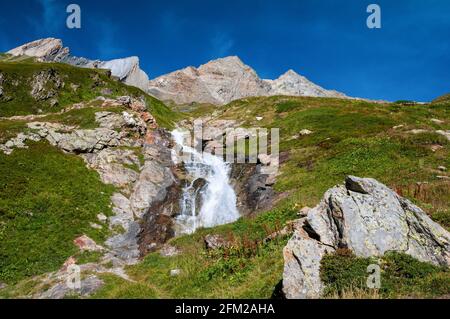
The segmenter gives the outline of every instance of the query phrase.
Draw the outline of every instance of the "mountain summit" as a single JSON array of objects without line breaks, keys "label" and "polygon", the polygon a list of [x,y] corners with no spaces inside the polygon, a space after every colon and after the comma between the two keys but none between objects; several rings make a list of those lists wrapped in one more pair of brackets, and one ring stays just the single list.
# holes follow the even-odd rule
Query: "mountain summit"
[{"label": "mountain summit", "polygon": [[107,69],[111,70],[111,74],[119,79],[126,84],[140,88],[145,91],[147,90],[149,78],[145,72],[140,69],[138,57],[132,57],[107,61],[91,60],[84,58],[71,56],[69,48],[63,46],[62,40],[53,38],[47,38],[34,41],[23,45],[9,51],[7,53],[14,56],[27,56],[36,58],[39,62],[60,62],[82,67]]},{"label": "mountain summit", "polygon": [[36,58],[39,62],[59,62],[81,67],[109,69],[113,75],[126,84],[140,88],[157,98],[166,101],[171,101],[177,104],[204,103],[209,103],[217,105],[223,105],[238,99],[255,96],[273,96],[278,95],[349,98],[342,93],[322,88],[292,70],[288,71],[275,80],[261,79],[251,67],[243,63],[239,57],[233,56],[213,60],[197,68],[191,66],[150,80],[146,73],[140,69],[138,57],[131,57],[106,61],[92,60],[71,55],[69,48],[63,46],[61,39],[48,38],[34,41],[23,45],[11,50],[6,53],[16,56],[27,56]]},{"label": "mountain summit", "polygon": [[313,83],[291,69],[275,80],[266,80],[260,79],[254,69],[243,63],[239,57],[231,56],[211,61],[197,68],[190,67],[164,75],[150,81],[149,93],[162,100],[170,100],[178,104],[184,104],[196,102],[201,103],[210,103],[220,105],[226,104],[237,99],[253,96],[271,96],[280,95],[348,98],[343,93],[327,90]]}]

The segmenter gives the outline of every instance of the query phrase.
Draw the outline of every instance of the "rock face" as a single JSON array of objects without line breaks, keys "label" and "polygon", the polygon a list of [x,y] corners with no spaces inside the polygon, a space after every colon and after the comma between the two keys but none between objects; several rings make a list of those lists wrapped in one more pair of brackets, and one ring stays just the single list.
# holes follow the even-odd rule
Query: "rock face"
[{"label": "rock face", "polygon": [[52,38],[47,38],[34,41],[23,45],[9,51],[6,53],[16,56],[24,56],[35,57],[39,61],[44,62],[48,62],[53,61],[58,62],[66,58],[69,54],[69,49],[63,47],[63,44],[61,40]]},{"label": "rock face", "polygon": [[281,75],[278,79],[274,80],[266,80],[266,82],[270,84],[271,88],[269,95],[279,95],[300,96],[323,97],[332,97],[347,98],[347,96],[340,92],[327,90],[313,83],[306,78],[300,75],[292,70],[288,70],[285,74]]},{"label": "rock face", "polygon": [[120,81],[132,86],[138,87],[145,91],[147,90],[149,79],[146,73],[140,69],[139,62],[139,58],[134,56],[129,58],[110,60],[112,61],[103,62],[98,65],[98,68],[111,70],[112,75],[118,77]]},{"label": "rock face", "polygon": [[338,92],[326,90],[314,84],[291,70],[276,80],[264,80],[260,79],[254,70],[250,67],[246,65],[236,56],[232,56],[208,62],[198,68],[190,67],[164,75],[150,81],[149,93],[162,100],[169,100],[179,104],[186,104],[195,102],[202,103],[209,103],[217,105],[223,105],[237,99],[254,96],[264,96],[283,95],[329,97],[335,97],[346,98],[344,94]]},{"label": "rock face", "polygon": [[210,62],[197,68],[190,67],[162,76],[150,81],[150,85],[149,92],[158,98],[165,100],[171,100],[178,104],[192,103],[193,102],[219,104],[225,104],[232,100],[250,96],[266,95],[270,88],[265,82],[259,79],[255,71],[242,63],[238,57],[228,57]]},{"label": "rock face", "polygon": [[146,73],[140,69],[138,57],[132,57],[121,59],[117,59],[109,61],[104,61],[92,60],[71,56],[69,48],[65,47],[60,39],[48,38],[34,41],[23,45],[9,51],[6,53],[16,56],[25,56],[34,57],[41,62],[60,62],[82,67],[91,68],[98,68],[110,70],[112,75],[118,78],[123,82],[129,85],[137,87],[147,91],[149,79]]},{"label": "rock face", "polygon": [[321,203],[316,207],[310,210],[306,218],[301,219],[296,225],[294,235],[287,245],[284,250],[285,265],[283,279],[283,292],[287,298],[319,298],[323,287],[320,279],[320,262],[324,254],[333,252],[338,248],[349,248],[355,255],[364,257],[381,256],[390,251],[399,251],[410,255],[422,261],[438,265],[450,265],[450,233],[434,222],[418,207],[374,179],[348,176],[345,185],[335,187],[327,191]]}]

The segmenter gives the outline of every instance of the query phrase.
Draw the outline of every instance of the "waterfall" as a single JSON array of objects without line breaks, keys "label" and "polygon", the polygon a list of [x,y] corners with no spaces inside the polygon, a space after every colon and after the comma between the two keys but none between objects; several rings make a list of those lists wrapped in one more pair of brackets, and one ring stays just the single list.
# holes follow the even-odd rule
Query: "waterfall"
[{"label": "waterfall", "polygon": [[[184,153],[183,160],[186,171],[191,182],[183,188],[180,206],[180,213],[175,220],[177,234],[193,233],[197,229],[201,227],[212,227],[229,223],[236,221],[240,216],[236,206],[236,195],[230,184],[229,173],[230,175],[230,164],[225,162],[223,159],[206,152],[200,153],[194,148],[186,144],[186,137],[190,139],[190,135],[186,136],[186,134],[179,130],[173,130],[172,135],[178,147]],[[180,157],[174,149],[172,154],[174,162],[180,162]],[[202,182],[206,184],[202,187],[198,187]]]}]

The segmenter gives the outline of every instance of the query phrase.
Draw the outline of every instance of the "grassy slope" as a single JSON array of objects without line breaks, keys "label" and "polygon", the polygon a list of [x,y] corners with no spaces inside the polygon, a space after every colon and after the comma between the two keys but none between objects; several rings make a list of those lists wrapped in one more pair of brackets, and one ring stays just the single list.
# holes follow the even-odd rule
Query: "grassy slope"
[{"label": "grassy slope", "polygon": [[114,188],[101,183],[97,173],[87,169],[82,159],[76,156],[64,154],[45,142],[31,144],[28,150],[16,150],[9,157],[0,152],[0,281],[11,283],[24,278],[59,268],[68,257],[76,253],[76,248],[71,241],[84,233],[99,241],[104,239],[108,232],[95,230],[88,225],[96,220],[96,215],[100,213],[110,215],[110,197]]},{"label": "grassy slope", "polygon": [[[284,226],[285,222],[296,218],[296,211],[304,205],[316,205],[326,189],[342,181],[346,174],[374,177],[403,193],[425,208],[433,217],[449,228],[449,184],[436,179],[438,165],[450,166],[448,141],[433,133],[414,135],[405,132],[411,128],[450,129],[449,105],[444,103],[421,106],[382,105],[363,102],[331,99],[271,97],[240,100],[218,109],[222,118],[240,119],[248,126],[280,127],[282,140],[281,150],[290,152],[290,160],[284,164],[276,188],[291,195],[274,210],[252,219],[242,219],[233,224],[200,231],[196,234],[175,239],[171,242],[182,249],[183,254],[170,258],[161,257],[157,253],[151,254],[136,266],[129,267],[128,271],[137,282],[127,282],[110,275],[104,276],[107,285],[94,297],[146,298],[161,297],[256,297],[269,298],[281,279],[283,266],[282,251],[287,237],[267,244],[262,243],[263,238]],[[63,154],[47,144],[33,144],[30,150],[16,150],[11,157],[0,156],[2,195],[0,202],[1,235],[9,239],[1,241],[1,281],[14,282],[24,277],[58,268],[67,256],[75,251],[71,242],[75,235],[85,232],[99,240],[105,236],[85,226],[88,221],[95,221],[95,215],[100,211],[107,213],[107,196],[111,190],[99,182],[96,174],[87,170],[78,158]],[[98,95],[98,91],[92,89],[90,72],[97,72],[115,95],[143,96],[144,92],[112,81],[99,71],[84,70],[62,65],[38,65],[27,60],[23,69],[18,63],[8,65],[13,76],[25,76],[24,88],[16,97],[15,105],[0,102],[0,109],[3,115],[33,114],[39,108],[53,113],[69,103],[84,101]],[[70,69],[65,82],[78,81],[85,82],[74,96],[69,92],[59,92],[60,105],[53,109],[46,108],[45,102],[37,107],[28,95],[29,76],[42,68],[54,67],[63,74]],[[60,115],[48,115],[46,119],[87,128],[93,127],[95,110],[76,110]],[[221,233],[235,243],[232,248],[212,253],[207,253],[203,246],[203,236],[209,233]],[[151,111],[162,126],[170,127],[178,116],[155,99],[145,96]],[[21,121],[0,120],[0,139],[4,140],[14,135],[26,125]],[[304,128],[312,130],[315,134],[294,139],[289,138]],[[194,117],[211,112],[211,107],[206,105],[191,112]],[[447,280],[446,274],[436,270],[437,287]],[[29,280],[20,283],[22,294],[33,286]],[[430,182],[418,193],[414,184],[418,181]],[[181,268],[182,274],[177,277],[170,277],[170,269]],[[441,144],[443,148],[435,152],[430,151],[431,144]],[[430,121],[431,117],[447,121],[439,125]],[[351,280],[342,285],[344,290],[355,283]],[[20,252],[15,249],[15,242],[25,246]],[[393,125],[406,125],[398,130],[392,130]],[[102,188],[106,198],[97,195]],[[256,116],[264,116],[261,122],[256,121]],[[417,288],[422,291],[430,288],[431,284],[425,287]],[[0,71],[6,64],[0,62]]]},{"label": "grassy slope", "polygon": [[[128,86],[110,78],[105,70],[98,70],[79,68],[64,64],[54,63],[37,63],[30,60],[19,62],[5,62],[0,60],[0,71],[6,79],[3,85],[4,95],[11,99],[0,99],[0,117],[5,117],[43,113],[52,113],[57,112],[69,105],[76,103],[88,101],[102,95],[102,90],[110,90],[110,94],[105,97],[114,97],[126,95],[137,97],[144,97],[147,103],[149,110],[153,115],[161,126],[170,128],[177,119],[176,113],[172,111],[160,101],[148,95],[138,88]],[[37,101],[30,95],[33,77],[40,72],[54,70],[64,82],[63,87],[56,90],[57,94],[58,105],[54,106],[50,106],[50,100]],[[50,84],[47,89],[53,89]],[[14,85],[15,80],[18,86]],[[76,90],[73,85],[77,86]]]},{"label": "grassy slope", "polygon": [[[58,269],[67,258],[77,252],[72,240],[83,233],[101,242],[105,238],[108,232],[95,230],[89,226],[90,221],[98,223],[97,214],[102,213],[108,215],[110,211],[110,197],[114,188],[102,184],[96,172],[87,169],[83,160],[79,157],[65,154],[44,142],[30,144],[30,149],[14,150],[13,155],[7,156],[0,152],[0,282],[13,283],[27,277]],[[111,97],[125,95],[145,98],[149,109],[162,127],[171,128],[178,115],[160,102],[137,88],[126,86],[107,77],[104,71],[83,69],[61,64],[46,64],[35,63],[30,59],[20,62],[5,62],[0,60],[0,72],[6,75],[7,82],[3,84],[5,94],[13,99],[9,101],[0,100],[0,116],[10,116],[34,114],[40,109],[49,113],[39,120],[76,126],[83,129],[91,129],[97,127],[94,114],[99,111],[123,112],[126,108],[101,108],[94,102],[87,101],[100,95],[102,89],[107,88],[112,91]],[[59,105],[50,109],[47,101],[37,102],[30,96],[30,83],[33,75],[49,68],[56,70],[66,84],[58,93]],[[26,130],[26,121],[20,120],[0,119],[0,143],[4,143],[9,139]],[[88,104],[88,108],[76,109],[60,114],[55,113],[69,104],[83,102]],[[76,92],[70,89],[70,83],[80,85]],[[11,88],[11,79],[19,80],[17,87]],[[100,78],[101,85],[94,84],[96,76]],[[78,256],[81,262],[87,256]]]},{"label": "grassy slope", "polygon": [[[281,127],[281,151],[289,151],[290,159],[282,166],[282,173],[276,185],[277,191],[290,193],[289,198],[279,204],[277,208],[256,218],[240,220],[234,224],[203,230],[196,234],[176,239],[171,242],[182,249],[183,254],[176,257],[162,257],[155,253],[148,256],[140,264],[129,268],[129,272],[140,284],[124,283],[120,280],[108,276],[108,286],[94,297],[107,298],[184,297],[269,298],[282,277],[283,264],[282,253],[286,238],[266,245],[259,243],[266,235],[283,226],[287,220],[295,219],[297,210],[305,205],[316,205],[327,189],[342,181],[346,175],[351,174],[376,178],[399,191],[426,209],[436,219],[449,229],[450,203],[450,186],[448,182],[437,180],[437,165],[450,166],[450,143],[440,135],[429,133],[414,135],[406,131],[415,128],[433,130],[450,128],[450,105],[426,105],[404,106],[393,104],[386,105],[355,101],[332,99],[271,97],[240,100],[218,109],[222,114],[219,118],[240,119],[245,126]],[[402,270],[404,256],[400,255],[385,272],[389,279],[381,294],[385,297],[397,297],[409,295],[432,296],[448,293],[448,272],[435,268],[425,275],[418,276],[417,281],[410,280],[409,275],[392,274],[393,269]],[[203,246],[203,236],[209,233],[221,233],[235,242],[235,249],[209,254]],[[361,273],[349,274],[345,267],[333,267],[335,276],[349,278],[337,288],[333,288],[334,280],[323,278],[330,285],[329,296],[351,288]],[[305,128],[315,132],[311,135],[293,139],[289,138]],[[427,265],[408,259],[421,272],[431,267]],[[182,269],[182,275],[170,278],[170,269]],[[430,183],[417,192],[415,183],[419,181]],[[434,153],[429,147],[435,143],[444,147]],[[440,125],[430,122],[431,117],[447,121]],[[338,257],[330,257],[331,264],[341,262]],[[144,287],[152,293],[147,295],[142,293]],[[263,121],[257,121],[255,116],[264,116]],[[391,128],[397,125],[405,125],[397,130]],[[437,286],[435,294],[430,291]]]}]

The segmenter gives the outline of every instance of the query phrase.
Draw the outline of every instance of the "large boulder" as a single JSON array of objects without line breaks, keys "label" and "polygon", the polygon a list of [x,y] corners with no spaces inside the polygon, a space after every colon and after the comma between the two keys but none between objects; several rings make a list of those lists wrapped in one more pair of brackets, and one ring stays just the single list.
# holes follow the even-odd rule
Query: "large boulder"
[{"label": "large boulder", "polygon": [[348,176],[344,185],[337,186],[327,191],[321,203],[316,207],[310,210],[306,218],[301,219],[296,225],[294,235],[285,248],[284,253],[285,264],[283,278],[283,292],[287,298],[319,298],[323,287],[320,278],[320,262],[324,254],[332,252],[339,248],[346,248],[352,251],[355,255],[363,257],[380,256],[391,250],[406,253],[419,260],[437,265],[450,266],[450,233],[429,218],[425,212],[418,207],[374,179]]}]

